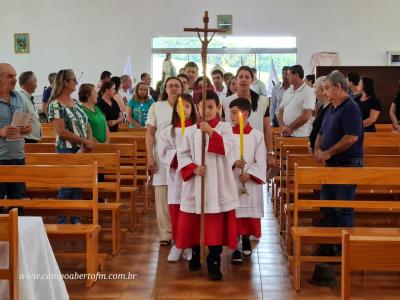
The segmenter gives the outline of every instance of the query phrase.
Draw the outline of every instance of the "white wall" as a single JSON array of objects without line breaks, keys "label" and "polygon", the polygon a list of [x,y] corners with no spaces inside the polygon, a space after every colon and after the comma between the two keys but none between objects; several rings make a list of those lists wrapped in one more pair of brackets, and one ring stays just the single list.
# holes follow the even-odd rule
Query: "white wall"
[{"label": "white wall", "polygon": [[[134,72],[136,77],[143,71],[151,71],[151,38],[155,36],[175,36],[186,35],[183,31],[183,27],[194,27],[202,24],[202,17],[204,10],[209,10],[211,26],[215,28],[216,14],[232,14],[234,35],[241,36],[264,36],[289,35],[298,37],[298,62],[306,67],[307,71],[312,53],[320,51],[336,51],[340,53],[342,65],[384,65],[386,61],[386,50],[400,50],[400,40],[398,36],[398,14],[400,10],[400,0],[337,0],[333,1],[317,0],[140,0],[0,0],[0,61],[13,64],[18,73],[28,69],[37,72],[40,87],[46,84],[47,73],[63,68],[73,68],[78,76],[82,71],[86,82],[97,82],[101,71],[107,69],[116,74],[120,74],[128,56],[132,56]],[[30,32],[31,53],[27,55],[13,54],[13,34],[17,32]]]}]

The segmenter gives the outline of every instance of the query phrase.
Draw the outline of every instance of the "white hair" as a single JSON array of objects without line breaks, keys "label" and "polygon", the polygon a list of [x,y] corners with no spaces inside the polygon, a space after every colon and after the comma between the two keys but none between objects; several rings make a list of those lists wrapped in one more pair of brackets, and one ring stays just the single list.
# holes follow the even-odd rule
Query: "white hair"
[{"label": "white hair", "polygon": [[326,80],[326,76],[321,76],[317,78],[314,84],[314,86],[315,90],[322,89],[323,89],[323,85],[325,80]]}]

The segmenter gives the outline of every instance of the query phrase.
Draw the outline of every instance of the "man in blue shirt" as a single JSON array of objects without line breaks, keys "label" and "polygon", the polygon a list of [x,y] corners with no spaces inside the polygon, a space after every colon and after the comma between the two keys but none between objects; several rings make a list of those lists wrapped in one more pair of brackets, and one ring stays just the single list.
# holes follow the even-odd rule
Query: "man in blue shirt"
[{"label": "man in blue shirt", "polygon": [[[17,80],[16,77],[16,71],[10,64],[0,63],[0,165],[21,165],[25,164],[24,139],[9,141],[6,139],[11,139],[20,133],[21,135],[29,134],[32,129],[31,125],[22,128],[18,128],[10,125],[16,111],[25,112],[29,112],[23,100],[20,95],[14,91]],[[21,183],[0,183],[0,199],[6,196],[10,199],[19,199],[24,197],[25,191],[25,184]]]},{"label": "man in blue shirt", "polygon": [[[317,161],[325,163],[328,167],[363,167],[363,137],[364,139],[362,120],[362,116],[358,106],[348,95],[348,84],[343,74],[338,71],[334,71],[326,77],[325,84],[325,92],[331,100],[332,105],[325,114],[321,129],[316,141],[315,154]],[[321,208],[323,215],[321,222],[321,227],[353,227],[353,210],[350,208]],[[356,185],[321,185],[321,189],[320,196],[321,200],[354,200],[356,192]],[[319,248],[323,249],[323,255],[334,255],[333,245],[324,245]]]}]

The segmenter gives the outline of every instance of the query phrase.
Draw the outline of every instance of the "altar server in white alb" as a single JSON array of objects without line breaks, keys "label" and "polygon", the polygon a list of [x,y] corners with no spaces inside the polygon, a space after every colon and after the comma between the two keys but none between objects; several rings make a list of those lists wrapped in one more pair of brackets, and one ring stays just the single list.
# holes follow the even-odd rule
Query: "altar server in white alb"
[{"label": "altar server in white alb", "polygon": [[[250,237],[251,235],[257,238],[261,238],[261,219],[263,216],[263,185],[266,181],[266,150],[263,133],[251,126],[248,122],[248,118],[251,113],[251,103],[246,99],[242,98],[238,98],[229,103],[230,115],[233,126],[233,131],[235,139],[235,146],[234,153],[235,157],[234,170],[234,176],[239,194],[239,200],[240,206],[236,210],[238,236],[242,237],[242,252],[244,256],[250,256],[252,252]],[[241,253],[237,248],[232,254],[231,262],[239,265],[242,261]],[[243,130],[243,144],[241,148],[240,144],[240,118],[242,118]]]},{"label": "altar server in white alb", "polygon": [[[179,100],[174,104],[171,124],[164,129],[160,136],[160,157],[162,161],[167,167],[168,202],[172,228],[172,238],[175,242],[178,222],[179,218],[182,186],[182,178],[177,170],[178,166],[177,151],[181,146],[184,137],[184,133],[188,131],[192,127],[196,125],[197,121],[196,111],[192,96],[188,94],[184,94],[178,97]],[[175,262],[179,260],[182,253],[182,249],[176,247],[176,245],[173,245],[168,256],[168,261]],[[190,261],[192,256],[192,250],[191,247],[183,250],[183,259]]]},{"label": "altar server in white alb", "polygon": [[[235,209],[239,206],[237,190],[232,170],[233,160],[234,139],[230,124],[220,121],[218,115],[220,108],[218,96],[212,91],[207,91],[205,104],[202,100],[198,105],[198,111],[202,112],[202,105],[206,106],[206,112],[198,126],[186,134],[182,147],[178,153],[179,170],[184,181],[182,188],[181,205],[181,210],[178,224],[177,247],[181,248],[192,247],[193,255],[189,265],[190,270],[195,271],[200,269],[200,238],[201,194],[201,177],[205,175],[205,232],[204,236],[205,244],[210,249],[207,258],[208,275],[211,280],[222,280],[222,274],[220,270],[222,246],[228,246],[232,249],[236,249],[236,242],[237,234]],[[202,132],[206,133],[206,143],[205,166],[201,166],[202,142]]]}]

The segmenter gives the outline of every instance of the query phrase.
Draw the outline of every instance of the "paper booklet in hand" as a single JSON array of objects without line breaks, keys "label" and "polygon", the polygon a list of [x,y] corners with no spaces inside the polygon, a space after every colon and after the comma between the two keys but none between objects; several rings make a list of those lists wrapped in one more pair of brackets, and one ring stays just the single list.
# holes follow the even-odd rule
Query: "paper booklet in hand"
[{"label": "paper booklet in hand", "polygon": [[[33,121],[33,115],[32,113],[28,113],[17,111],[14,114],[11,124],[11,126],[20,129],[27,126],[32,125]],[[20,140],[24,138],[22,134],[19,131],[17,134],[12,137],[9,137],[5,140],[9,141],[13,141]]]}]

